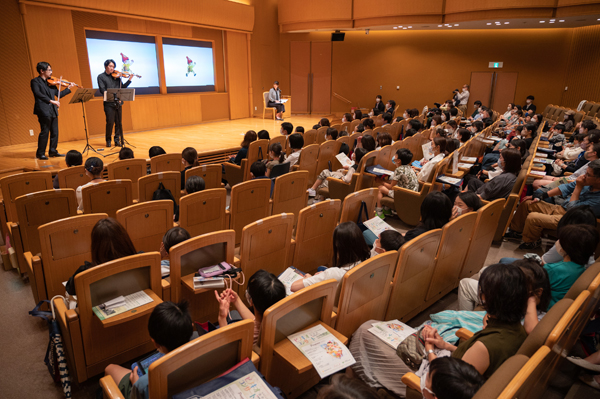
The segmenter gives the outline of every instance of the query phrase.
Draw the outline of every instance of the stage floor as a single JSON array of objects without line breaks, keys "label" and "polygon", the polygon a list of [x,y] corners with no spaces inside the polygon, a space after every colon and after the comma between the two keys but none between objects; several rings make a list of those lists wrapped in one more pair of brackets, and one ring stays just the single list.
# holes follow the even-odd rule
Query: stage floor
[{"label": "stage floor", "polygon": [[[239,146],[247,130],[268,130],[271,137],[280,134],[280,122],[270,119],[246,118],[244,119],[210,122],[192,125],[143,131],[125,134],[125,138],[133,147],[135,158],[148,158],[148,149],[156,145],[163,147],[167,153],[179,153],[188,146],[194,147],[199,153],[232,149]],[[67,167],[64,158],[50,158],[46,162],[35,158],[37,143],[31,143],[0,147],[0,177],[23,171],[38,170],[59,170]],[[96,150],[103,149],[100,154],[113,154],[103,158],[105,165],[118,159],[118,147],[112,150],[104,148],[105,144],[104,136],[94,136],[90,138],[90,143]],[[298,124],[308,130],[324,116],[318,115],[293,115],[284,120],[293,124],[295,128]],[[85,140],[61,142],[59,137],[58,151],[63,154],[72,149],[82,151],[86,144]],[[84,160],[91,156],[98,156],[92,150],[84,154]]]}]

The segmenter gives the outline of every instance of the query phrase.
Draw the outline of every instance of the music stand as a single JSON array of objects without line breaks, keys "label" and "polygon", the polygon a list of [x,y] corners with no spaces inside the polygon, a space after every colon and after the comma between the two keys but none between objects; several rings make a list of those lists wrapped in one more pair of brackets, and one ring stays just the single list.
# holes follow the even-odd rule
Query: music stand
[{"label": "music stand", "polygon": [[86,102],[93,98],[95,90],[87,88],[79,88],[72,97],[70,104],[81,103],[84,122],[84,126],[86,138],[86,146],[82,152],[82,156],[87,151],[91,150],[104,157],[106,156],[99,153],[94,147],[90,145],[87,124],[85,109],[84,104]]},{"label": "music stand", "polygon": [[120,130],[120,140],[122,149],[126,144],[132,147],[137,148],[128,142],[124,138],[122,123],[119,111],[122,105],[123,101],[135,101],[135,89],[118,88],[112,89],[112,88],[106,90],[104,94],[104,101],[109,102],[115,103],[116,112],[115,113],[115,138],[116,136],[117,125]]}]

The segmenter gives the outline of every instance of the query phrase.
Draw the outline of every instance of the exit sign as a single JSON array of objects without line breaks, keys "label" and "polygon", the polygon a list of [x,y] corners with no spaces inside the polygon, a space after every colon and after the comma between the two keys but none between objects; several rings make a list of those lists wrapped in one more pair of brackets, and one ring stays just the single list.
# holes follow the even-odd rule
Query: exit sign
[{"label": "exit sign", "polygon": [[503,66],[503,62],[489,62],[489,68],[502,68]]}]

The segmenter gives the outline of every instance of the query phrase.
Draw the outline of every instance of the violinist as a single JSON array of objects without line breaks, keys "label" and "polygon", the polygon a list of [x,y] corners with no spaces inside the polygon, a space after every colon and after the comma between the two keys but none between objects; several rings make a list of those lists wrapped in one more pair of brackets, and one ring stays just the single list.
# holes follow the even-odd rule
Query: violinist
[{"label": "violinist", "polygon": [[[117,106],[114,102],[104,101],[104,110],[106,117],[106,129],[105,134],[106,142],[106,146],[110,147],[113,124],[115,127],[114,142],[115,146],[121,146],[123,130],[122,129],[122,108],[120,105],[117,110]],[[104,62],[105,71],[98,76],[98,85],[100,93],[104,96],[105,90],[113,88],[126,88],[129,86],[134,75],[130,75],[128,80],[124,83],[121,80],[121,76],[113,77],[113,71],[115,73],[116,63],[113,59],[109,59]]]},{"label": "violinist", "polygon": [[[48,153],[49,157],[64,157],[64,155],[59,153],[57,149],[58,139],[58,109],[60,105],[59,99],[71,93],[70,89],[74,84],[70,83],[66,89],[60,91],[56,85],[50,86],[48,80],[52,74],[52,69],[49,63],[45,62],[39,62],[36,67],[39,76],[31,80],[30,85],[34,96],[35,102],[33,114],[37,115],[41,130],[38,137],[38,145],[36,153],[36,158],[43,160],[47,160],[45,152],[48,141],[48,133],[50,133],[50,147]],[[58,96],[58,100],[54,99]]]}]

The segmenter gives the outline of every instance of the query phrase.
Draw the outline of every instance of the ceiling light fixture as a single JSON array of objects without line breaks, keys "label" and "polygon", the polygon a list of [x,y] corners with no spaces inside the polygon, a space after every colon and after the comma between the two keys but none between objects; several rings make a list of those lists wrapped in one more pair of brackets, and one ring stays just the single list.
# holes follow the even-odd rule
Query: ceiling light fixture
[{"label": "ceiling light fixture", "polygon": [[551,21],[548,23],[552,24],[555,22]]},{"label": "ceiling light fixture", "polygon": [[559,22],[565,22],[565,20],[559,20]]},{"label": "ceiling light fixture", "polygon": [[455,27],[460,25],[458,24],[454,24]]},{"label": "ceiling light fixture", "polygon": [[545,23],[545,21],[541,21],[538,23]]},{"label": "ceiling light fixture", "polygon": [[403,27],[402,29],[406,30],[407,28],[408,27]]},{"label": "ceiling light fixture", "polygon": [[438,25],[438,27],[443,27],[443,25]]},{"label": "ceiling light fixture", "polygon": [[503,23],[506,25],[510,23],[508,22]]},{"label": "ceiling light fixture", "polygon": [[398,29],[398,27],[393,27],[393,29]]},{"label": "ceiling light fixture", "polygon": [[413,27],[412,26],[408,26],[409,29]]},{"label": "ceiling light fixture", "polygon": [[489,26],[490,25],[492,25],[491,21],[490,23],[485,24]]}]

